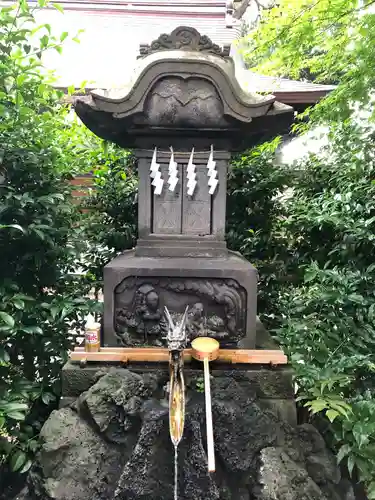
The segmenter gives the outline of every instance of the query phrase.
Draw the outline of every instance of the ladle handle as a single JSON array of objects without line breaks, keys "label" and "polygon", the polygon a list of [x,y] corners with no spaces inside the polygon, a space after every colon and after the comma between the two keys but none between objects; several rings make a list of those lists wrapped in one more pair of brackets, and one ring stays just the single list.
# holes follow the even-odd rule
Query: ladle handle
[{"label": "ladle handle", "polygon": [[207,447],[208,467],[208,472],[214,472],[215,470],[214,438],[213,435],[212,409],[211,394],[210,384],[209,361],[207,357],[206,357],[203,362],[204,364],[204,376],[205,396],[206,418]]}]

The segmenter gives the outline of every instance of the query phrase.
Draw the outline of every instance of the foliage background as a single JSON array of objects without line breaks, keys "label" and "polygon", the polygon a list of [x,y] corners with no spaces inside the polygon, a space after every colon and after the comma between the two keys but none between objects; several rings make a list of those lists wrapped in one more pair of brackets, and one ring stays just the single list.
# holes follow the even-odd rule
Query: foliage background
[{"label": "foliage background", "polygon": [[[68,181],[74,173],[87,168],[87,159],[83,153],[85,146],[79,141],[82,137],[79,126],[70,120],[70,110],[62,103],[61,94],[52,87],[53,78],[42,69],[41,58],[45,50],[59,50],[69,34],[63,33],[57,39],[52,33],[49,25],[35,26],[34,15],[38,6],[31,9],[25,0],[0,10],[0,305],[0,471],[6,472],[8,467],[17,472],[27,472],[38,445],[37,436],[45,419],[56,404],[59,393],[60,370],[74,339],[74,332],[82,327],[83,315],[94,306],[84,297],[90,288],[89,280],[74,273],[82,251],[81,216],[72,201]],[[0,474],[0,489],[5,490],[8,474]]]},{"label": "foliage background", "polygon": [[336,90],[312,109],[307,109],[301,116],[294,130],[301,133],[321,130],[326,137],[318,154],[311,153],[296,161],[294,166],[298,174],[293,183],[293,195],[285,202],[286,218],[279,220],[279,229],[285,236],[289,250],[288,266],[292,267],[294,287],[287,285],[279,289],[278,308],[280,315],[274,325],[278,337],[293,363],[301,400],[317,419],[331,445],[353,476],[366,484],[368,498],[375,498],[375,479],[374,318],[374,214],[374,116],[373,97],[375,68],[372,49],[375,33],[374,1],[344,0],[280,0],[274,8],[263,11],[259,25],[248,37],[246,55],[249,66],[255,71],[316,82],[337,84]]}]

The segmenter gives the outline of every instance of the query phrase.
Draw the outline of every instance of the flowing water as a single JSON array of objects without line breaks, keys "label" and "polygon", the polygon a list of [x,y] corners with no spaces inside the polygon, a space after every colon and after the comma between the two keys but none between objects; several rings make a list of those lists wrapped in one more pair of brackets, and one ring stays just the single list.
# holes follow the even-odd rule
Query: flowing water
[{"label": "flowing water", "polygon": [[174,447],[174,500],[178,500],[178,444],[175,444]]}]

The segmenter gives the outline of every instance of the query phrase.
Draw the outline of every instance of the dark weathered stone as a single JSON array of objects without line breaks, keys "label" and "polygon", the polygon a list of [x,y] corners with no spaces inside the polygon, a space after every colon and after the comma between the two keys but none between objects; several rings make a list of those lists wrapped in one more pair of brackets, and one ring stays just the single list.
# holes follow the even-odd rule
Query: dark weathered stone
[{"label": "dark weathered stone", "polygon": [[[136,255],[142,257],[223,257],[227,256],[225,237],[226,194],[227,168],[231,156],[229,152],[216,150],[214,155],[216,166],[218,185],[214,197],[208,193],[207,161],[211,150],[202,151],[195,150],[194,157],[194,162],[196,166],[197,184],[194,196],[187,196],[187,182],[186,171],[191,152],[175,151],[174,158],[178,166],[178,174],[180,181],[173,193],[169,191],[166,182],[160,195],[154,195],[150,185],[150,166],[154,151],[145,149],[137,149],[135,153],[138,165],[139,181],[139,193],[138,232],[139,238],[136,249]],[[168,168],[171,152],[160,150],[157,154],[157,160],[164,178],[168,180]]]},{"label": "dark weathered stone", "polygon": [[255,499],[260,500],[330,500],[325,496],[317,485],[309,476],[307,472],[301,465],[294,462],[282,448],[274,447],[270,447],[262,450],[260,454],[260,459],[261,463],[259,471],[259,476],[260,488],[255,490]]},{"label": "dark weathered stone", "polygon": [[64,366],[62,370],[62,393],[63,397],[73,397],[77,398],[82,392],[90,388],[96,381],[103,367],[100,365],[86,365],[82,367],[79,364],[68,361]]},{"label": "dark weathered stone", "polygon": [[229,45],[223,48],[218,45],[213,43],[209,37],[200,35],[198,31],[190,27],[178,27],[170,34],[163,34],[161,35],[149,45],[141,45],[140,52],[141,56],[140,57],[164,50],[183,50],[210,53],[224,57],[229,56]]},{"label": "dark weathered stone", "polygon": [[297,411],[296,404],[294,399],[265,399],[257,399],[259,405],[262,409],[266,409],[270,411],[280,420],[282,420],[294,426],[297,422]]},{"label": "dark weathered stone", "polygon": [[220,341],[222,346],[236,346],[245,336],[247,324],[247,292],[235,279],[218,279],[155,277],[150,276],[143,278],[132,276],[126,278],[118,284],[114,291],[115,323],[115,331],[119,343],[126,346],[147,344],[161,346],[168,333],[168,324],[164,316],[165,307],[172,311],[172,317],[177,316],[181,317],[186,307],[190,306],[187,317],[187,337],[189,342],[200,336],[212,337]]},{"label": "dark weathered stone", "polygon": [[85,420],[79,417],[72,409],[66,408],[53,412],[41,431],[42,447],[35,465],[29,475],[28,481],[31,498],[39,500],[48,500],[52,499],[65,500],[100,500],[113,497],[117,479],[121,472],[125,458],[121,447],[109,444],[96,433]]},{"label": "dark weathered stone", "polygon": [[76,399],[75,397],[66,397],[62,396],[59,401],[59,409],[67,407],[71,407],[75,405]]},{"label": "dark weathered stone", "polygon": [[[76,405],[78,413],[68,407],[54,412],[42,430],[43,445],[28,479],[28,489],[21,500],[173,500],[174,450],[169,438],[168,421],[168,405],[164,397],[165,376],[159,371],[141,375],[126,370],[112,369],[80,397]],[[191,381],[187,393],[187,414],[184,436],[178,448],[179,472],[179,500],[218,500],[351,500],[347,483],[341,481],[333,456],[325,447],[321,438],[311,426],[294,427],[258,405],[251,383],[244,385],[241,380],[232,377],[212,377],[212,400],[217,470],[215,474],[207,473],[206,454],[204,396]]]},{"label": "dark weathered stone", "polygon": [[[133,251],[128,251],[111,261],[104,269],[104,346],[117,346],[119,341],[116,331],[116,318],[118,305],[123,301],[133,308],[138,288],[143,285],[154,289],[160,296],[159,311],[165,304],[174,313],[183,313],[186,306],[201,302],[212,308],[225,322],[234,321],[234,325],[223,343],[237,342],[245,339],[249,346],[254,346],[256,335],[256,304],[257,272],[249,262],[237,254],[230,252],[227,258],[172,258],[162,259],[137,257]],[[122,345],[147,344],[148,340],[141,331],[134,340],[123,340]],[[162,335],[157,335],[157,340],[162,343]],[[237,318],[233,318],[233,314],[237,314]],[[134,287],[138,283],[139,287]],[[167,303],[163,304],[164,299]]]},{"label": "dark weathered stone", "polygon": [[[177,49],[170,42],[168,47],[159,45],[159,51],[152,50],[139,61],[133,80],[127,88],[114,91],[95,91],[87,98],[78,98],[75,102],[76,111],[85,124],[97,135],[127,148],[153,149],[157,145],[161,150],[172,145],[178,150],[188,151],[195,146],[197,151],[209,148],[213,143],[216,150],[244,150],[262,138],[287,131],[293,119],[293,108],[277,103],[273,95],[263,96],[246,92],[236,79],[233,60],[219,52],[197,50],[199,43],[193,48],[192,39],[203,38],[193,28],[181,27],[170,35],[162,35],[172,40],[178,32],[189,32],[188,43]],[[143,55],[146,48],[142,47]]]},{"label": "dark weathered stone", "polygon": [[[266,399],[282,399],[294,401],[294,387],[292,379],[292,370],[288,367],[281,367],[269,368],[256,366],[246,367],[242,365],[223,368],[219,363],[211,363],[211,373],[213,377],[228,380],[233,379],[238,384],[245,387],[247,391],[250,388],[257,398]],[[63,397],[77,397],[83,392],[88,390],[94,383],[99,378],[114,368],[98,364],[89,364],[83,367],[76,363],[72,362],[68,362],[63,369]],[[166,364],[155,367],[154,363],[147,366],[132,365],[130,369],[135,373],[142,373],[149,372],[165,379],[169,378],[169,369]],[[193,368],[187,364],[185,365],[184,372],[187,384],[194,384],[194,380],[202,375],[200,363],[195,363]]]},{"label": "dark weathered stone", "polygon": [[142,411],[144,399],[151,399],[153,395],[157,390],[156,375],[149,374],[142,376],[127,370],[112,369],[93,386],[86,392],[81,395],[78,401],[78,409],[81,414],[85,414],[87,419],[93,423],[95,428],[111,442],[123,444],[130,438],[138,433],[140,423],[139,416]]}]

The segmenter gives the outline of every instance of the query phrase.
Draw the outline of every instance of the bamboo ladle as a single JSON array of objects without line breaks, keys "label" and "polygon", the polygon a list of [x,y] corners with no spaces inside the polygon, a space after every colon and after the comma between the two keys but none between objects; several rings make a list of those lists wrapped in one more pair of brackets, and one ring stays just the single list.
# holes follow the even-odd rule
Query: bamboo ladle
[{"label": "bamboo ladle", "polygon": [[191,342],[193,357],[198,360],[203,361],[204,369],[205,406],[206,412],[206,422],[207,444],[208,470],[210,472],[215,472],[215,466],[214,441],[213,433],[212,412],[211,392],[210,383],[209,362],[214,360],[218,357],[220,344],[217,340],[207,337],[198,337]]}]

